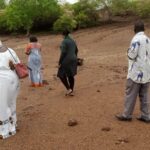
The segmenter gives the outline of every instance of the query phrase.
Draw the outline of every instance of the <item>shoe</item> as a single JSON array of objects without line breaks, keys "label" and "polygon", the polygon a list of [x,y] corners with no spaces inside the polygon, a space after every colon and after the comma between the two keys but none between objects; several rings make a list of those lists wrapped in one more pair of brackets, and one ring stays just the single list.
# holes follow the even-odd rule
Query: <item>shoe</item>
[{"label": "shoe", "polygon": [[69,89],[65,95],[66,96],[70,96],[73,91],[72,89]]},{"label": "shoe", "polygon": [[120,121],[132,121],[132,118],[127,118],[121,115],[115,115],[116,118]]},{"label": "shoe", "polygon": [[74,96],[73,90],[70,94],[67,95],[69,96]]},{"label": "shoe", "polygon": [[150,120],[147,120],[141,117],[137,117],[136,119],[138,120],[146,123],[150,123]]}]

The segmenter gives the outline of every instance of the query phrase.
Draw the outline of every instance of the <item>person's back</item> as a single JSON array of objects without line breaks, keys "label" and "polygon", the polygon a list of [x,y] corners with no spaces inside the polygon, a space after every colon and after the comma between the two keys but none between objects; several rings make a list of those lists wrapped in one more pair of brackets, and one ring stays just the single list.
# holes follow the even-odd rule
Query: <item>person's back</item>
[{"label": "person's back", "polygon": [[40,55],[41,45],[42,44],[36,43],[30,43],[31,48],[30,46],[31,52],[33,54],[39,56]]},{"label": "person's back", "polygon": [[25,53],[28,55],[29,55],[28,60],[29,75],[30,81],[31,79],[31,84],[30,86],[34,87],[38,87],[43,86],[42,79],[41,66],[42,68],[41,52],[41,45],[42,44],[38,43],[38,41],[37,37],[33,36],[31,36],[29,40],[30,40],[29,44],[27,45]]},{"label": "person's back", "polygon": [[133,38],[131,42],[130,47],[128,50],[128,54],[129,66],[127,78],[126,89],[126,94],[125,99],[124,110],[122,114],[120,115],[116,115],[116,118],[121,121],[130,121],[132,120],[132,116],[136,102],[137,96],[139,97],[140,103],[140,109],[141,113],[139,117],[137,117],[138,120],[143,122],[150,123],[150,114],[149,101],[148,94],[149,96],[150,76],[150,40],[144,33],[145,29],[144,24],[141,20],[139,20],[135,23],[134,28],[135,35]]},{"label": "person's back", "polygon": [[143,33],[145,32],[138,32],[133,38],[131,44],[131,48],[134,50],[128,53],[129,59],[129,69],[128,76],[130,76],[135,82],[142,83],[147,83],[150,78],[150,39]]},{"label": "person's back", "polygon": [[68,38],[64,40],[64,44],[66,45],[66,58],[70,60],[76,60],[77,59],[76,52],[76,45],[73,39],[72,39],[68,37]]},{"label": "person's back", "polygon": [[59,60],[59,67],[57,75],[60,79],[64,85],[67,90],[66,95],[72,96],[73,95],[74,85],[74,77],[77,73],[77,57],[78,49],[76,44],[74,40],[70,37],[70,33],[69,30],[64,30],[62,34],[64,38],[64,39],[61,44],[60,49],[61,47],[61,52]]}]

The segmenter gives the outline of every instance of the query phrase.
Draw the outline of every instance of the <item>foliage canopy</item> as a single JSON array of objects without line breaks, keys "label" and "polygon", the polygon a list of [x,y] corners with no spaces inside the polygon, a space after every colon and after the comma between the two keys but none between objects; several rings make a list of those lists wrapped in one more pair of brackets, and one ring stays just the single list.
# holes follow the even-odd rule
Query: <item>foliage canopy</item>
[{"label": "foliage canopy", "polygon": [[108,20],[111,20],[114,15],[128,15],[129,13],[137,15],[141,17],[150,17],[150,0],[79,0],[77,3],[73,4],[66,3],[64,4],[59,3],[60,0],[10,0],[10,2],[7,6],[5,3],[5,0],[0,0],[0,32],[5,30],[10,32],[17,31],[25,31],[29,34],[30,31],[36,28],[41,30],[46,28],[45,27],[52,30],[52,26],[55,31],[61,31],[65,28],[72,30],[76,28],[84,28],[99,25],[102,20],[100,16],[102,12],[107,12],[108,16]]}]

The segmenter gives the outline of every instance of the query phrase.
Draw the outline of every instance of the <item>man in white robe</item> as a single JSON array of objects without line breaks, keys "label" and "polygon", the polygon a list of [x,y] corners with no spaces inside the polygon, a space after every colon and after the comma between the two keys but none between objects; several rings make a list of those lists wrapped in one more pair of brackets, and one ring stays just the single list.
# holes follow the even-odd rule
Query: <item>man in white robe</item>
[{"label": "man in white robe", "polygon": [[13,58],[11,54],[12,53],[15,59],[19,62],[21,62],[20,61],[14,50],[10,49],[5,46],[0,42],[0,138],[4,139],[5,138],[10,137],[10,136],[15,134],[16,132],[16,125],[17,120],[16,115],[16,99],[18,94],[19,88],[19,79],[14,69],[13,71],[10,65],[10,64],[14,64],[16,63]]}]

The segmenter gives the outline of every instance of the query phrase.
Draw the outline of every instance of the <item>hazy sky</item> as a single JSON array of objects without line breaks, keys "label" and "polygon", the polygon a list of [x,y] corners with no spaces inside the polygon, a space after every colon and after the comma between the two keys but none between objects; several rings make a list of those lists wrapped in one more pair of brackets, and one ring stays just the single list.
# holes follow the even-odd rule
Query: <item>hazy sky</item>
[{"label": "hazy sky", "polygon": [[70,3],[74,3],[78,1],[79,0],[65,0]]},{"label": "hazy sky", "polygon": [[[79,0],[64,0],[70,3],[74,3],[78,1]],[[8,3],[10,0],[4,0]]]}]

